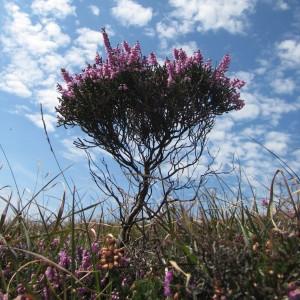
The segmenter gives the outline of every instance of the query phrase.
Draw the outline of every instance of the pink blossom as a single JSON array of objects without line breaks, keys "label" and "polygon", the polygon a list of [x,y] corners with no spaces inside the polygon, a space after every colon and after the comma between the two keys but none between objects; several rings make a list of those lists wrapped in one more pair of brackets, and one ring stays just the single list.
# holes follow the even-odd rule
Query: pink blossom
[{"label": "pink blossom", "polygon": [[97,65],[101,64],[102,60],[102,59],[97,51],[95,58],[95,62]]},{"label": "pink blossom", "polygon": [[72,78],[67,71],[63,68],[62,67],[61,71],[63,78],[64,79],[66,83],[72,82]]},{"label": "pink blossom", "polygon": [[235,78],[235,80],[234,78],[231,82],[231,85],[232,87],[240,89],[246,84],[245,81]]},{"label": "pink blossom", "polygon": [[[127,71],[143,72],[150,68],[159,68],[156,55],[152,51],[147,58],[142,54],[140,45],[138,41],[132,48],[125,40],[121,47],[112,48],[107,34],[103,28],[102,33],[107,59],[104,61],[97,52],[95,59],[95,64],[89,66],[80,74],[74,75],[74,79],[65,69],[62,69],[62,75],[66,84],[65,88],[58,84],[56,89],[65,97],[70,98],[74,98],[74,87],[80,87],[87,80],[91,80],[95,83],[104,79],[108,79],[113,80],[120,72]],[[184,81],[189,81],[193,79],[188,73],[190,69],[194,66],[208,72],[209,75],[213,71],[213,76],[208,80],[214,85],[218,85],[230,89],[231,93],[228,100],[234,105],[236,109],[241,109],[244,105],[244,101],[240,99],[240,95],[237,91],[245,85],[245,82],[236,78],[231,80],[225,74],[229,67],[230,61],[230,57],[228,54],[223,57],[217,68],[213,69],[211,59],[203,63],[203,57],[199,49],[192,56],[188,56],[186,52],[182,49],[173,49],[174,60],[165,59],[165,64],[167,76],[167,86],[170,86],[177,78]],[[124,91],[129,88],[125,85],[121,83],[118,89]]]},{"label": "pink blossom", "polygon": [[193,57],[195,62],[195,63],[200,64],[202,63],[203,58],[201,53],[200,50],[199,50],[195,52]]},{"label": "pink blossom", "polygon": [[178,49],[174,48],[173,50],[173,54],[176,61],[177,60],[179,59],[179,53]]},{"label": "pink blossom", "polygon": [[165,275],[164,282],[163,287],[164,285],[164,296],[168,297],[172,296],[172,293],[170,285],[173,279],[173,272],[172,270],[168,270]]},{"label": "pink blossom", "polygon": [[147,62],[149,65],[157,65],[157,60],[156,55],[152,52],[151,52],[148,57]]},{"label": "pink blossom", "polygon": [[290,291],[289,291],[288,295],[288,299],[291,300],[300,300],[300,288],[295,288],[297,289],[294,289]]},{"label": "pink blossom", "polygon": [[112,48],[107,34],[105,30],[106,29],[102,29],[103,42],[106,50],[108,54],[111,50],[112,50]]},{"label": "pink blossom", "polygon": [[126,52],[129,53],[131,52],[131,49],[129,45],[125,40],[123,43],[123,47]]}]

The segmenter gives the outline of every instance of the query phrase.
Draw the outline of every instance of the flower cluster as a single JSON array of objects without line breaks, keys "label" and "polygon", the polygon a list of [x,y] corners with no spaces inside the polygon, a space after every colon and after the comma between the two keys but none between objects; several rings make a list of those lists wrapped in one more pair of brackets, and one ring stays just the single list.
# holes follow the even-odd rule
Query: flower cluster
[{"label": "flower cluster", "polygon": [[[187,81],[191,81],[190,70],[196,67],[213,73],[211,80],[211,85],[219,84],[231,90],[231,101],[236,105],[236,109],[241,109],[244,105],[244,101],[240,99],[240,95],[237,91],[246,83],[238,79],[229,79],[225,74],[228,69],[230,62],[230,56],[226,54],[215,70],[212,69],[210,60],[204,61],[203,56],[199,50],[189,57],[183,49],[174,49],[173,55],[175,60],[165,59],[163,66],[159,66],[155,53],[151,53],[146,57],[142,55],[141,48],[139,42],[131,46],[125,41],[119,46],[112,48],[107,34],[103,28],[102,34],[107,57],[104,61],[97,52],[93,65],[89,65],[79,74],[70,75],[65,69],[62,69],[62,75],[67,87],[62,87],[59,83],[57,86],[58,91],[66,98],[76,98],[74,90],[81,87],[87,81],[91,81],[95,83],[105,80],[112,80],[121,73],[126,71],[141,72],[148,70],[155,70],[156,68],[163,67],[166,73],[166,83],[168,87],[179,80]],[[121,91],[127,91],[128,87],[125,83],[121,83],[117,89]]]}]

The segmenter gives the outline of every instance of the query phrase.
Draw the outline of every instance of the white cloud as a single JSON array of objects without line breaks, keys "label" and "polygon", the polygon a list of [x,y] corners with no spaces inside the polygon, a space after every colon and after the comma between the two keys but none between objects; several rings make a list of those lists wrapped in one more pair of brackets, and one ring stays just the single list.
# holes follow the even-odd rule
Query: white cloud
[{"label": "white cloud", "polygon": [[[247,17],[249,13],[253,12],[257,0],[169,0],[169,4],[174,8],[170,15],[171,18],[177,20],[181,23],[184,22],[188,22],[190,30],[192,29],[191,23],[193,23],[196,27],[198,31],[207,31],[212,30],[214,31],[222,29],[234,34],[243,32],[247,25]],[[169,36],[171,36],[171,29],[165,30],[169,32]],[[160,24],[158,30],[162,28],[162,24]],[[171,28],[175,26],[167,26]]]},{"label": "white cloud", "polygon": [[2,79],[0,83],[0,89],[7,92],[15,94],[21,97],[31,97],[30,101],[42,102],[48,110],[53,110],[54,106],[49,105],[55,103],[53,96],[55,92],[56,75],[60,66],[62,66],[63,60],[62,56],[57,53],[59,49],[63,48],[70,43],[70,37],[62,32],[60,26],[53,21],[49,20],[42,23],[38,21],[33,22],[27,13],[23,12],[16,4],[10,3],[6,3],[5,7],[7,14],[0,37],[3,46],[2,50],[8,59],[8,63],[0,74]]},{"label": "white cloud", "polygon": [[98,7],[95,5],[90,5],[89,8],[93,15],[94,13],[95,16],[99,16],[100,15],[100,11],[99,7]]},{"label": "white cloud", "polygon": [[5,73],[0,73],[1,79],[0,86],[0,90],[17,95],[25,98],[29,97],[33,94],[32,93],[29,89],[24,83],[20,77],[19,79],[19,74],[14,73],[10,73],[4,74]]},{"label": "white cloud", "polygon": [[273,152],[278,155],[285,155],[288,147],[289,137],[287,134],[280,132],[274,131],[270,131],[272,132],[268,132],[265,137],[265,141],[264,146]]},{"label": "white cloud", "polygon": [[0,37],[3,47],[3,51],[7,53],[17,52],[18,48],[26,49],[28,54],[36,56],[45,54],[56,50],[60,47],[66,46],[70,41],[70,37],[62,32],[58,24],[52,21],[48,22],[44,25],[38,22],[34,24],[31,20],[28,14],[21,11],[17,5],[9,3],[5,6],[8,14],[8,17],[2,29],[4,33]]},{"label": "white cloud", "polygon": [[283,115],[300,109],[300,101],[298,101],[291,103],[279,98],[273,98],[263,95],[256,91],[252,92],[241,92],[242,99],[246,99],[246,104],[244,108],[239,111],[235,111],[230,114],[232,118],[236,121],[244,121],[258,119],[265,122],[269,122],[269,125],[276,126],[279,122]]},{"label": "white cloud", "polygon": [[58,102],[58,97],[59,95],[56,90],[55,85],[52,88],[37,90],[35,94],[36,99],[38,99],[41,104],[48,110],[50,111],[53,110],[54,107],[57,106]]},{"label": "white cloud", "polygon": [[175,48],[179,49],[182,48],[187,54],[187,55],[191,56],[193,53],[199,49],[199,47],[198,47],[196,42],[194,41],[188,41],[190,42],[180,44],[176,44],[171,48]]},{"label": "white cloud", "polygon": [[65,54],[65,64],[73,66],[84,66],[86,62],[89,62],[94,59],[99,46],[103,46],[103,41],[100,32],[84,27],[77,29],[78,37],[75,39],[74,44]]},{"label": "white cloud", "polygon": [[31,57],[30,57],[26,51],[20,49],[19,52],[14,53],[11,62],[0,74],[1,78],[0,85],[0,89],[7,92],[17,95],[21,97],[30,97],[32,94],[32,88],[37,84],[43,79],[43,73],[39,67],[38,63]]},{"label": "white cloud", "polygon": [[179,34],[183,35],[188,33],[192,31],[194,27],[192,21],[188,20],[183,20],[177,21],[179,20],[170,19],[172,20],[161,21],[156,24],[156,30],[160,38],[173,39],[175,39]]},{"label": "white cloud", "polygon": [[148,24],[148,23],[152,18],[153,13],[151,7],[144,7],[140,4],[134,1],[130,0],[117,0],[117,5],[112,8],[112,12],[113,16],[125,26],[144,26]]},{"label": "white cloud", "polygon": [[84,150],[77,148],[73,143],[74,140],[76,140],[76,137],[70,137],[72,138],[67,138],[62,140],[62,144],[64,148],[63,155],[66,159],[68,159],[72,161],[78,162],[78,160],[84,159],[86,158],[86,154]]},{"label": "white cloud", "polygon": [[53,17],[57,18],[62,19],[68,16],[69,15],[75,15],[75,6],[72,5],[72,0],[34,0],[31,5],[31,6],[33,13],[42,17]]},{"label": "white cloud", "polygon": [[[55,126],[57,122],[57,120],[55,116],[49,114],[45,114],[43,115],[46,126],[48,132],[54,132],[55,130]],[[44,128],[43,125],[42,118],[40,113],[34,113],[32,114],[25,114],[25,118],[26,117],[35,125],[39,127],[40,128]]]},{"label": "white cloud", "polygon": [[147,27],[149,28],[145,28],[144,33],[146,36],[153,37],[155,36],[155,30],[153,28]]},{"label": "white cloud", "polygon": [[275,78],[275,79],[271,81],[271,85],[275,92],[279,94],[292,94],[294,91],[296,87],[296,85],[293,79],[289,78]]},{"label": "white cloud", "polygon": [[[290,8],[288,4],[285,0],[277,0],[275,3],[275,7],[276,9],[284,11],[289,9]],[[273,6],[273,0],[272,2],[270,1]]]},{"label": "white cloud", "polygon": [[282,60],[283,66],[288,67],[294,68],[298,68],[300,65],[300,41],[291,39],[288,39],[281,42],[277,45],[277,49],[279,58]]}]

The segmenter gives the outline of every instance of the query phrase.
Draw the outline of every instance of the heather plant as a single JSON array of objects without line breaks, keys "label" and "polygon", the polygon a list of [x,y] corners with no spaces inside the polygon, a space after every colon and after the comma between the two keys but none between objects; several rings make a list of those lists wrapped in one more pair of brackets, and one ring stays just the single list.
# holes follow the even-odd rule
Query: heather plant
[{"label": "heather plant", "polygon": [[[245,83],[238,79],[231,79],[226,76],[230,62],[230,56],[226,54],[217,67],[213,67],[210,60],[205,60],[199,50],[189,57],[183,49],[174,49],[174,60],[167,59],[160,65],[154,52],[147,57],[143,56],[139,42],[132,46],[126,42],[114,49],[111,45],[107,34],[103,28],[102,32],[107,58],[103,59],[97,54],[94,63],[87,66],[81,73],[72,75],[67,70],[61,69],[66,86],[57,85],[61,95],[57,109],[59,125],[78,126],[87,134],[88,139],[78,139],[74,144],[80,148],[87,149],[98,147],[108,152],[124,171],[131,192],[126,193],[119,183],[112,180],[108,169],[96,166],[96,172],[91,168],[91,172],[100,189],[113,200],[117,201],[122,227],[120,240],[127,243],[132,226],[141,218],[141,213],[145,213],[148,219],[154,217],[168,197],[181,188],[187,189],[194,188],[192,179],[181,176],[185,169],[196,167],[204,150],[207,136],[213,127],[216,116],[242,108],[245,102],[240,99],[239,90]],[[154,211],[150,204],[158,200],[153,198],[153,191],[158,184],[163,192],[162,200]],[[90,157],[92,167],[94,162]]]},{"label": "heather plant", "polygon": [[[196,184],[192,176],[181,183],[182,174],[187,168],[196,166],[203,152],[206,139],[217,115],[241,108],[243,104],[238,92],[244,83],[236,79],[232,80],[225,76],[230,59],[227,55],[215,69],[198,51],[189,58],[182,49],[174,49],[174,61],[168,59],[162,64],[158,64],[155,54],[143,57],[138,43],[131,48],[125,41],[122,47],[112,48],[105,31],[102,31],[108,58],[104,62],[97,54],[94,65],[89,65],[81,74],[71,75],[63,69],[66,87],[59,86],[61,97],[58,109],[60,125],[68,126],[79,125],[90,139],[77,141],[77,146],[82,148],[99,147],[110,153],[126,173],[130,188],[127,193],[113,180],[106,165],[91,171],[96,183],[112,199],[118,202],[120,218],[102,201],[85,207],[76,186],[71,187],[59,164],[60,172],[26,199],[16,184],[17,193],[4,193],[7,187],[0,188],[0,199],[5,205],[0,217],[0,300],[15,299],[91,299],[110,300],[133,299],[163,299],[167,300],[190,299],[224,300],[229,299],[300,299],[300,177],[286,169],[291,178],[287,179],[281,169],[276,172],[270,186],[268,197],[259,200],[251,186],[252,195],[243,194],[242,186],[224,183],[214,189],[208,185]],[[40,203],[57,183],[61,175],[69,190],[63,191],[59,208],[54,212]],[[188,201],[172,198],[177,190],[195,189],[195,195]],[[160,184],[164,198],[155,200],[154,186]],[[152,199],[159,202],[155,209],[151,205]],[[225,182],[215,174],[218,183]],[[95,165],[90,155],[89,165]]]}]

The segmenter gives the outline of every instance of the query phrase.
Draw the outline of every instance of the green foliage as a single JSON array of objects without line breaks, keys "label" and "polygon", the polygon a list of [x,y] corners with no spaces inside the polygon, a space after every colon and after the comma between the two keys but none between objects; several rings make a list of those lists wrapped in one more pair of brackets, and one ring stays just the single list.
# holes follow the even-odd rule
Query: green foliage
[{"label": "green foliage", "polygon": [[132,294],[131,299],[134,300],[146,300],[159,299],[163,299],[163,295],[162,282],[160,278],[154,277],[149,277],[149,278],[138,280],[135,281],[133,286],[132,289]]}]

